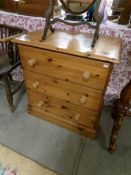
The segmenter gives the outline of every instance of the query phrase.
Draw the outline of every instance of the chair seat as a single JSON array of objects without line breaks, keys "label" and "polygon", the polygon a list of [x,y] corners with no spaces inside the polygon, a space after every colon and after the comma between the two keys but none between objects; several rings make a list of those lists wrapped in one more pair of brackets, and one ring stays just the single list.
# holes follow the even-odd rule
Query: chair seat
[{"label": "chair seat", "polygon": [[9,71],[12,67],[12,65],[10,65],[8,56],[7,55],[5,51],[1,50],[0,51],[0,75],[4,74],[4,73]]}]

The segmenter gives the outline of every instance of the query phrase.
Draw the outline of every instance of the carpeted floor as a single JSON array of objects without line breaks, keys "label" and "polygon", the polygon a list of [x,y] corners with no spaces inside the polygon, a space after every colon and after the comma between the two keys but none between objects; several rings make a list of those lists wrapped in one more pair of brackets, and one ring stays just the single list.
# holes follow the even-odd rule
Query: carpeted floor
[{"label": "carpeted floor", "polygon": [[16,112],[12,114],[8,109],[7,103],[4,95],[4,91],[0,90],[0,143],[6,145],[10,148],[36,161],[61,175],[131,175],[131,168],[130,164],[131,158],[131,141],[130,137],[131,125],[131,118],[127,118],[124,122],[123,126],[120,132],[120,136],[118,140],[118,147],[116,152],[114,155],[110,154],[107,150],[112,124],[112,120],[110,116],[111,110],[111,106],[105,106],[102,111],[99,130],[98,136],[96,140],[87,139],[77,134],[52,124],[30,115],[27,112],[27,106],[28,102],[27,95],[20,93],[16,98],[17,107]]},{"label": "carpeted floor", "polygon": [[0,175],[57,175],[57,174],[43,166],[42,166],[35,162],[25,157],[6,147],[2,145],[0,145]]}]

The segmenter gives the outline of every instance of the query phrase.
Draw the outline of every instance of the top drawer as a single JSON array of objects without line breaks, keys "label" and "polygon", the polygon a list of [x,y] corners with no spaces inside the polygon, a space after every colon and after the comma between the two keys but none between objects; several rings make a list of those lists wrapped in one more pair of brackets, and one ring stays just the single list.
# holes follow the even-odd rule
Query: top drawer
[{"label": "top drawer", "polygon": [[106,84],[106,80],[107,80],[110,68],[110,63],[103,62],[79,57],[58,52],[49,51],[36,48],[29,47],[27,46],[19,45],[21,60],[23,68],[30,71],[39,73],[43,74],[64,80],[74,83],[100,90],[103,90]]}]

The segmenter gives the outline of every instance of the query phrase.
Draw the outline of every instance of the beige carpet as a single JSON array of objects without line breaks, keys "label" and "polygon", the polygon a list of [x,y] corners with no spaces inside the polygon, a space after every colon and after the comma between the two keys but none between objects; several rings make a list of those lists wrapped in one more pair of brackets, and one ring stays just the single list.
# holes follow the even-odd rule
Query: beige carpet
[{"label": "beige carpet", "polygon": [[46,168],[31,160],[21,155],[2,145],[0,145],[0,175],[59,175]]}]

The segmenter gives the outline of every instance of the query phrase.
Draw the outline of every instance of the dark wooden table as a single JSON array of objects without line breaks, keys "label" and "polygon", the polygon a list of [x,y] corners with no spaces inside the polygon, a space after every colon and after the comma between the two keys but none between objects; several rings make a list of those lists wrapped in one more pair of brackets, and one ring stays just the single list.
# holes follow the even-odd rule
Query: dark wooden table
[{"label": "dark wooden table", "polygon": [[119,131],[122,125],[123,121],[126,116],[131,116],[131,110],[130,112],[131,108],[131,79],[128,84],[124,87],[122,91],[121,90],[120,98],[115,101],[113,109],[112,116],[114,120],[114,122],[111,135],[110,140],[109,149],[108,149],[111,153],[115,152],[117,146],[116,142],[118,134]]}]

